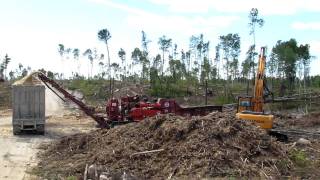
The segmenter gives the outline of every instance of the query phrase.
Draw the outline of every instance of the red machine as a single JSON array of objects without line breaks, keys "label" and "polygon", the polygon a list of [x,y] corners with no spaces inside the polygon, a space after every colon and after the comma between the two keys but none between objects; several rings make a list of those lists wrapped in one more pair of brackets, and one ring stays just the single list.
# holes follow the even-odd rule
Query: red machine
[{"label": "red machine", "polygon": [[[108,101],[106,105],[106,110],[107,116],[95,113],[95,109],[86,105],[81,101],[76,98],[68,92],[57,83],[53,80],[44,75],[44,74],[40,72],[36,75],[38,75],[39,79],[51,90],[58,96],[62,99],[59,94],[54,91],[52,87],[59,91],[66,98],[78,105],[80,109],[95,120],[101,128],[109,128],[117,124],[122,124],[132,122],[138,122],[148,117],[154,116],[158,114],[164,114],[171,113],[183,116],[202,116],[207,114],[213,111],[222,111],[222,106],[208,105],[204,106],[182,107],[178,104],[172,99],[159,99],[153,103],[148,102],[146,98],[141,99],[141,96],[130,96],[122,97],[121,100],[113,98]],[[51,86],[47,85],[50,84]]]},{"label": "red machine", "polygon": [[148,117],[154,116],[158,114],[165,114],[172,113],[177,115],[186,116],[202,116],[207,114],[213,111],[222,111],[222,106],[215,106],[211,105],[203,106],[185,107],[181,107],[175,100],[171,99],[165,99],[159,98],[156,102],[152,103],[149,102],[145,99],[141,101],[139,96],[134,96],[132,97],[128,96],[126,97],[122,97],[120,100],[116,99],[112,99],[108,101],[106,108],[108,119],[112,121],[112,123],[124,123],[133,121],[138,122]]}]

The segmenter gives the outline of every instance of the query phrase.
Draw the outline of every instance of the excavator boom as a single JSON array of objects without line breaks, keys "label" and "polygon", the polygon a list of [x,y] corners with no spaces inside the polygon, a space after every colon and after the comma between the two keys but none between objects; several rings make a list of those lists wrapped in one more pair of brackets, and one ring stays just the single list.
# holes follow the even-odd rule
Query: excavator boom
[{"label": "excavator boom", "polygon": [[239,97],[238,100],[238,112],[236,115],[237,119],[248,120],[253,121],[257,123],[261,128],[266,129],[271,129],[273,124],[273,115],[267,114],[265,114],[263,110],[264,100],[264,90],[268,88],[266,88],[265,79],[265,70],[266,60],[265,51],[265,47],[262,47],[261,50],[259,58],[257,73],[255,81],[255,84],[253,97],[251,96]]},{"label": "excavator boom", "polygon": [[265,47],[262,47],[261,50],[258,64],[258,68],[256,77],[255,81],[254,98],[253,97],[254,102],[253,111],[256,112],[263,112],[263,108],[264,100],[263,95],[264,85],[265,67],[266,62],[265,51]]}]

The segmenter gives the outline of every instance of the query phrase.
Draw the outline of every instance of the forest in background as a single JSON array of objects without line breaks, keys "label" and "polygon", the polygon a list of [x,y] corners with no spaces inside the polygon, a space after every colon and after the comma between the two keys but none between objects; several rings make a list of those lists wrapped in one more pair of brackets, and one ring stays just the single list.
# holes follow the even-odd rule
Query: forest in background
[{"label": "forest in background", "polygon": [[[109,48],[111,32],[108,28],[98,31],[97,37],[106,47],[106,53],[99,52],[96,48],[81,49],[67,47],[63,44],[59,44],[57,50],[61,58],[59,63],[63,64],[67,61],[73,61],[76,67],[64,67],[72,70],[72,77],[66,77],[62,72],[53,72],[39,69],[52,78],[66,82],[69,89],[80,89],[86,95],[104,99],[112,96],[115,89],[130,85],[137,84],[148,87],[147,94],[156,97],[174,97],[201,96],[208,93],[215,97],[213,102],[219,104],[235,102],[236,96],[242,94],[252,95],[260,47],[256,47],[256,30],[262,30],[265,21],[259,15],[258,9],[252,8],[248,17],[248,31],[252,38],[252,44],[248,48],[245,59],[240,59],[241,37],[236,33],[229,33],[219,36],[219,41],[215,46],[204,34],[192,35],[189,39],[189,48],[184,50],[177,44],[173,43],[173,39],[164,35],[157,40],[159,51],[155,54],[149,53],[149,40],[146,31],[141,31],[141,44],[130,52],[126,52],[123,48],[119,49],[117,62],[111,63]],[[310,53],[310,44],[300,44],[293,38],[286,41],[277,41],[272,48],[267,50],[266,78],[269,88],[275,95],[281,97],[315,91],[320,87],[320,76],[310,76],[310,63],[314,58]],[[6,72],[11,59],[7,54],[0,65],[0,78],[13,81],[28,74],[32,69],[21,64],[14,70]],[[84,61],[90,61],[90,65],[86,76],[79,72]],[[209,57],[209,53],[214,47],[215,51],[214,58]]]}]

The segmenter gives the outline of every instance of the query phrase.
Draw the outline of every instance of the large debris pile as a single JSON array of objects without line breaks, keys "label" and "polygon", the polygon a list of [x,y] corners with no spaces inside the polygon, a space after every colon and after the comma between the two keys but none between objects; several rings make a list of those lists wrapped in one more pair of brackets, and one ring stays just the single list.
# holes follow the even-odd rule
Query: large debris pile
[{"label": "large debris pile", "polygon": [[265,132],[249,122],[238,121],[234,119],[234,112],[226,112],[224,113],[213,113],[204,117],[195,117],[191,119],[169,115],[163,115],[145,120],[139,123],[133,123],[121,126],[108,130],[99,130],[86,134],[79,134],[64,138],[50,145],[46,146],[44,151],[39,155],[41,159],[38,166],[40,171],[48,176],[51,174],[58,174],[65,177],[71,175],[82,176],[87,163],[88,164],[97,164],[101,165],[110,172],[125,172],[136,177],[148,179],[165,179],[169,177],[185,178],[246,176],[253,177],[280,176],[285,175],[288,171],[290,167],[288,158],[285,146],[271,138]]}]

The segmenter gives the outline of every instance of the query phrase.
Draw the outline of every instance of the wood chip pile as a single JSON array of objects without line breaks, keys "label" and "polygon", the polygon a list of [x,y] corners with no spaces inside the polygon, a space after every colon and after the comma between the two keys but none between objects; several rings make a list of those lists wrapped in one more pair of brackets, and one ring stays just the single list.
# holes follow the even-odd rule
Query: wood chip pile
[{"label": "wood chip pile", "polygon": [[165,179],[169,178],[190,179],[217,177],[279,177],[288,175],[291,165],[285,145],[276,141],[256,126],[249,122],[239,121],[234,118],[234,112],[225,112],[223,113],[212,113],[204,117],[194,117],[190,119],[171,115],[163,115],[151,118],[138,123],[133,123],[116,127],[112,129],[97,130],[86,134],[81,134],[65,137],[60,140],[45,146],[43,151],[39,154],[40,160],[37,168],[43,177],[67,177],[72,175],[82,178],[86,165],[97,164],[110,174],[114,174],[126,172],[137,179]]}]

